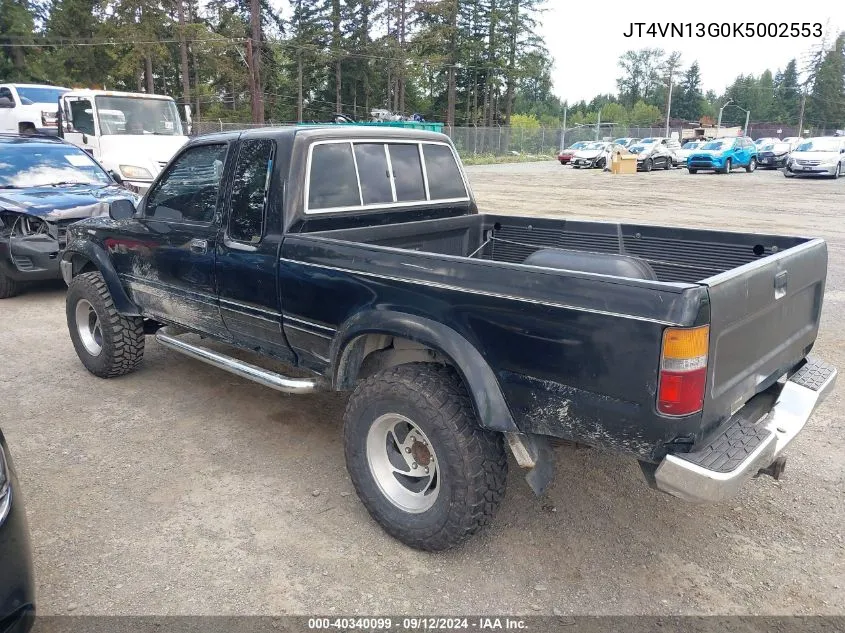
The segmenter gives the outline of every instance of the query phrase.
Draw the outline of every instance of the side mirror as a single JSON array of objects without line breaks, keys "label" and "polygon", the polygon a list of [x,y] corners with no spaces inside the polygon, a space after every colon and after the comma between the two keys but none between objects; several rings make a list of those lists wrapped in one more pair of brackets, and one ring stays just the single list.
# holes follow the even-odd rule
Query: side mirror
[{"label": "side mirror", "polygon": [[135,206],[131,200],[125,199],[118,199],[111,202],[109,206],[109,215],[112,220],[124,220],[133,217],[136,211]]},{"label": "side mirror", "polygon": [[114,181],[118,184],[123,184],[123,180],[120,174],[115,170],[109,170],[108,173]]},{"label": "side mirror", "polygon": [[82,142],[86,144],[88,143],[88,138],[86,134],[84,132],[82,135]]}]

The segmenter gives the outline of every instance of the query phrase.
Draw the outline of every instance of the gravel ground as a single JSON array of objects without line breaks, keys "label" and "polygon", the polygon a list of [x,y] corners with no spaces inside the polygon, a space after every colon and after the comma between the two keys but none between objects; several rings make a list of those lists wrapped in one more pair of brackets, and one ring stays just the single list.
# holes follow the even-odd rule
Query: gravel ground
[{"label": "gravel ground", "polygon": [[[32,529],[41,614],[387,614],[416,613],[605,614],[845,614],[845,432],[841,426],[842,386],[833,393],[790,449],[785,479],[757,478],[736,499],[718,506],[691,506],[647,488],[634,461],[588,449],[560,448],[557,479],[544,499],[534,498],[516,468],[512,468],[508,495],[493,526],[461,548],[440,555],[412,551],[385,535],[358,502],[345,471],[341,442],[342,395],[284,396],[168,351],[149,339],[144,364],[136,374],[106,382],[88,374],[77,359],[66,331],[63,284],[54,284],[1,303],[0,422],[17,461]],[[524,214],[548,214],[818,236],[829,240],[830,266],[818,355],[845,368],[845,333],[838,324],[845,296],[845,181],[789,181],[777,172],[690,176],[682,170],[625,176],[571,170],[552,162],[469,168],[472,183],[483,210]]]}]

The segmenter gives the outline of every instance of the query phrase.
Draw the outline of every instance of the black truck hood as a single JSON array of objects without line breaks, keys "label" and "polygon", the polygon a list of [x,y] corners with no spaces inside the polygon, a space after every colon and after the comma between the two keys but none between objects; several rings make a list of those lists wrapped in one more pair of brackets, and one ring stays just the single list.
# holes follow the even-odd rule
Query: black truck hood
[{"label": "black truck hood", "polygon": [[138,196],[117,185],[101,186],[97,185],[81,186],[42,187],[23,189],[0,189],[0,209],[40,217],[46,220],[55,221],[108,215],[108,206],[111,201],[121,198],[131,199],[135,204],[139,200]]}]

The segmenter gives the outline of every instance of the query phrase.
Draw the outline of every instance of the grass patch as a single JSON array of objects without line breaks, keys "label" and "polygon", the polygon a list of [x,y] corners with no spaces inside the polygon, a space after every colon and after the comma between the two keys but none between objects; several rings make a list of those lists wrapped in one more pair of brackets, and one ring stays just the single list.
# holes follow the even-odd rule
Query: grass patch
[{"label": "grass patch", "polygon": [[503,163],[535,162],[540,161],[553,160],[554,156],[543,154],[520,154],[516,155],[510,154],[505,155],[485,154],[470,154],[466,155],[461,155],[462,162],[466,165],[483,165]]}]

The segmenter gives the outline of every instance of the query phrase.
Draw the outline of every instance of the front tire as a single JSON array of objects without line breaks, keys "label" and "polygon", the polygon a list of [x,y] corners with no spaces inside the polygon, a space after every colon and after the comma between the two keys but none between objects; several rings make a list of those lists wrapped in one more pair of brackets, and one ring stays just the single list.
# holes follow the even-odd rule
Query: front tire
[{"label": "front tire", "polygon": [[691,174],[696,174],[698,170],[694,168],[688,168],[688,173]]},{"label": "front tire", "polygon": [[651,158],[647,158],[644,162],[644,166],[643,167],[644,171],[649,172],[652,170],[653,166],[653,162]]},{"label": "front tire", "polygon": [[413,363],[387,369],[361,382],[350,397],[344,417],[344,442],[347,468],[358,495],[371,515],[387,533],[411,547],[431,551],[444,550],[458,545],[492,520],[505,493],[507,473],[507,462],[502,435],[481,429],[465,387],[453,368],[426,363]]},{"label": "front tire", "polygon": [[746,171],[747,173],[751,173],[755,171],[757,166],[757,161],[755,158],[751,158],[747,167],[746,166]]},{"label": "front tire", "polygon": [[23,286],[21,283],[7,276],[0,270],[0,299],[10,298],[20,293]]},{"label": "front tire", "polygon": [[730,158],[729,157],[726,161],[725,166],[722,170],[721,173],[725,174],[729,174],[731,172],[732,168],[732,162]]},{"label": "front tire", "polygon": [[124,375],[133,371],[143,358],[145,340],[142,318],[121,315],[116,309],[101,273],[89,272],[74,277],[69,285],[66,300],[66,316],[70,335],[77,354],[88,371],[97,376],[107,378]]},{"label": "front tire", "polygon": [[839,178],[841,174],[841,163],[837,163],[834,173],[831,177],[835,180]]},{"label": "front tire", "polygon": [[671,159],[667,158],[664,163],[664,170],[670,170],[673,166]]}]

